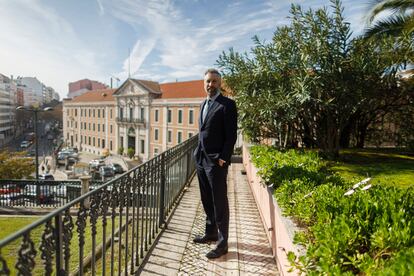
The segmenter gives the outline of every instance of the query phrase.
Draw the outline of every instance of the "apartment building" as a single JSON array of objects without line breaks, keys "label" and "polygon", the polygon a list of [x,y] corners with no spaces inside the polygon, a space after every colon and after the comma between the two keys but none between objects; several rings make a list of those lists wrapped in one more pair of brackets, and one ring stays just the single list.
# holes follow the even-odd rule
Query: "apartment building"
[{"label": "apartment building", "polygon": [[16,100],[16,96],[17,90],[16,86],[13,81],[13,80],[4,75],[0,74],[0,145],[7,142],[13,138],[15,130],[14,128]]},{"label": "apartment building", "polygon": [[68,98],[73,98],[77,96],[79,96],[89,91],[106,89],[110,88],[108,86],[100,82],[92,80],[87,79],[83,79],[73,82],[69,83]]},{"label": "apartment building", "polygon": [[[128,148],[132,148],[139,159],[145,161],[173,146],[184,141],[198,132],[198,117],[200,106],[206,95],[204,91],[202,80],[160,84],[152,81],[132,79],[127,79],[117,90],[103,90],[87,92],[73,99],[64,99],[63,106],[64,137],[67,144],[78,148],[83,151],[100,154],[107,150],[112,154],[117,154],[120,147],[126,153]],[[105,118],[98,118],[97,113],[99,109],[104,110]],[[98,131],[98,121],[105,126]],[[82,120],[77,116],[80,112],[84,115]],[[82,109],[86,110],[86,117]],[[101,95],[105,93],[105,98]],[[78,138],[82,136],[87,138]]]},{"label": "apartment building", "polygon": [[101,154],[108,149],[112,153],[117,153],[116,136],[116,116],[115,101],[113,95],[116,89],[107,89],[103,90],[97,90],[88,92],[73,99],[63,99],[63,134],[66,143],[72,147],[76,147],[81,151],[97,154]]},{"label": "apartment building", "polygon": [[16,80],[17,85],[23,89],[24,93],[24,105],[27,106],[39,106],[43,104],[44,102],[44,92],[46,88],[44,84],[35,77],[18,77]]}]

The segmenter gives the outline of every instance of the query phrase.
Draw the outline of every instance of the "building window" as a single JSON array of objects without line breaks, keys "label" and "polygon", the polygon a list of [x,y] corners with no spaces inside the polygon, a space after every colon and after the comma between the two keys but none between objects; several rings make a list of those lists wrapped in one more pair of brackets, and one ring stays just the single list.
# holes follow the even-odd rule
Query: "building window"
[{"label": "building window", "polygon": [[100,146],[100,138],[97,139],[98,143],[99,144],[97,144],[99,148]]},{"label": "building window", "polygon": [[168,134],[167,137],[168,135],[167,139],[168,143],[171,143],[172,141],[172,131],[170,130],[168,130]]},{"label": "building window", "polygon": [[113,131],[113,125],[110,125],[110,132],[112,135]]},{"label": "building window", "polygon": [[123,147],[122,148],[124,147],[123,138],[121,135],[120,140],[120,144],[119,148]]},{"label": "building window", "polygon": [[194,110],[189,110],[189,124],[194,124]]},{"label": "building window", "polygon": [[159,151],[157,147],[155,147],[154,150],[154,157],[158,155]]},{"label": "building window", "polygon": [[179,131],[177,133],[177,142],[178,144],[182,142],[182,133],[183,132]]},{"label": "building window", "polygon": [[131,106],[129,109],[129,114],[130,112],[129,117],[131,119],[133,119],[134,115],[133,117],[133,109]]},{"label": "building window", "polygon": [[170,123],[172,122],[172,110],[168,109],[167,114],[167,122]]},{"label": "building window", "polygon": [[95,146],[95,137],[93,137],[93,146]]},{"label": "building window", "polygon": [[110,116],[111,120],[113,116],[112,113],[112,109],[110,109]]},{"label": "building window", "polygon": [[91,145],[91,137],[87,137],[89,138],[88,141],[89,139],[89,143],[87,144]]},{"label": "building window", "polygon": [[155,122],[158,122],[159,118],[158,120],[159,112],[159,111],[157,108],[155,111],[155,117],[154,115],[155,119]]},{"label": "building window", "polygon": [[98,118],[100,118],[100,109],[98,109]]},{"label": "building window", "polygon": [[120,108],[119,111],[119,116],[121,120],[123,117],[123,108]]},{"label": "building window", "polygon": [[178,110],[178,124],[182,124],[182,123],[183,117],[182,119],[183,111],[182,110]]},{"label": "building window", "polygon": [[154,140],[157,141],[158,141],[159,131],[158,129],[154,129]]},{"label": "building window", "polygon": [[110,151],[114,150],[113,149],[112,139],[110,142]]},{"label": "building window", "polygon": [[75,142],[78,142],[78,135],[76,133],[75,138]]},{"label": "building window", "polygon": [[102,117],[105,118],[105,111],[106,110],[102,109]]},{"label": "building window", "polygon": [[102,148],[105,148],[105,141],[106,140],[102,139]]},{"label": "building window", "polygon": [[102,132],[105,132],[105,126],[106,125],[102,124]]},{"label": "building window", "polygon": [[75,116],[77,116],[77,109],[75,109]]},{"label": "building window", "polygon": [[140,140],[141,144],[141,148],[140,146],[141,150],[141,154],[144,154],[145,152],[145,141],[144,140]]},{"label": "building window", "polygon": [[143,119],[145,118],[144,113],[145,110],[144,107],[141,107],[140,110],[140,118]]}]

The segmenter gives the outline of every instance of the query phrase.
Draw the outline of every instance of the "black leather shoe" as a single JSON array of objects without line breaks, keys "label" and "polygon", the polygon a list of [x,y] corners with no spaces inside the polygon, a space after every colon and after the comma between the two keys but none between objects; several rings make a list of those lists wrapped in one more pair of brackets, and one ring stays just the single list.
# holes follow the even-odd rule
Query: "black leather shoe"
[{"label": "black leather shoe", "polygon": [[226,247],[218,247],[212,250],[206,254],[206,257],[209,259],[213,259],[218,258],[228,253],[228,246],[224,246]]},{"label": "black leather shoe", "polygon": [[206,243],[214,241],[217,241],[218,240],[218,236],[215,236],[206,235],[202,236],[196,236],[193,240],[194,243]]}]

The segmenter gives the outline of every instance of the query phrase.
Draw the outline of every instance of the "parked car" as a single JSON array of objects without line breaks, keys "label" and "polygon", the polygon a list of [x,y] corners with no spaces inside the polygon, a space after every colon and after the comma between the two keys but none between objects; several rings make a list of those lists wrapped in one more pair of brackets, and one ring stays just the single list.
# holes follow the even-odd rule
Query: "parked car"
[{"label": "parked car", "polygon": [[69,155],[69,156],[74,158],[78,158],[78,155],[77,150],[76,150],[72,148],[64,148],[57,154],[64,154]]},{"label": "parked car", "polygon": [[49,180],[53,181],[55,180],[53,175],[48,173],[44,173],[46,174],[40,174],[39,177],[40,180]]},{"label": "parked car", "polygon": [[90,167],[93,169],[95,169],[105,165],[105,161],[101,159],[93,159],[95,160],[91,160],[89,163]]},{"label": "parked car", "polygon": [[102,166],[99,168],[99,172],[102,177],[113,177],[114,175],[114,171],[112,167],[113,166]]},{"label": "parked car", "polygon": [[36,153],[34,148],[31,149],[27,151],[27,156],[32,157],[34,157]]},{"label": "parked car", "polygon": [[53,201],[55,197],[55,186],[47,185],[40,185],[39,190],[39,197],[37,197],[37,185],[32,185],[30,184],[25,186],[24,197],[25,197],[31,200],[36,201],[38,198],[40,203],[48,203]]},{"label": "parked car", "polygon": [[0,195],[9,194],[13,194],[20,193],[22,188],[22,187],[19,186],[15,184],[7,184],[5,185],[1,185],[0,188]]},{"label": "parked car", "polygon": [[27,148],[32,144],[28,141],[22,141],[20,145],[21,148]]},{"label": "parked car", "polygon": [[109,165],[113,170],[115,174],[121,173],[125,172],[124,171],[123,167],[119,164],[115,163],[113,163]]},{"label": "parked car", "polygon": [[65,164],[66,161],[65,161],[67,157],[69,157],[70,154],[66,152],[59,152],[57,156],[57,163],[60,164]]}]

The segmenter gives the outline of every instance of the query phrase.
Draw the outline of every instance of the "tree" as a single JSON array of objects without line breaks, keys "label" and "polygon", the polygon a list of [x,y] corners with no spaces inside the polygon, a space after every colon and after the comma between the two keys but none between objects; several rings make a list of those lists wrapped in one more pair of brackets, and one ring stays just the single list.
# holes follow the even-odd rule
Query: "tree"
[{"label": "tree", "polygon": [[33,163],[33,158],[24,157],[25,152],[16,152],[0,151],[0,179],[15,179],[30,178],[32,173],[34,173],[35,169],[35,165]]},{"label": "tree", "polygon": [[372,27],[367,30],[365,35],[368,37],[383,35],[400,36],[404,33],[410,35],[412,40],[412,35],[414,32],[414,0],[382,0],[377,2],[374,6],[369,16],[369,20],[371,23],[377,18],[379,14],[385,11],[389,11],[393,13],[392,14],[383,19],[378,19]]},{"label": "tree", "polygon": [[393,53],[394,45],[390,38],[383,38],[377,41],[370,41],[359,38],[351,39],[350,24],[344,21],[341,2],[332,0],[333,13],[329,14],[327,8],[303,11],[299,5],[291,5],[291,24],[277,28],[270,43],[262,43],[256,36],[254,40],[255,44],[250,53],[240,54],[231,49],[221,54],[217,62],[224,75],[225,82],[234,92],[240,115],[241,126],[249,138],[256,142],[271,138],[276,145],[283,148],[300,144],[307,147],[318,147],[325,156],[336,157],[341,146],[349,146],[352,137],[363,145],[367,127],[379,114],[390,112],[395,104],[403,105],[407,103],[395,76],[397,70],[393,66],[396,62]]}]

